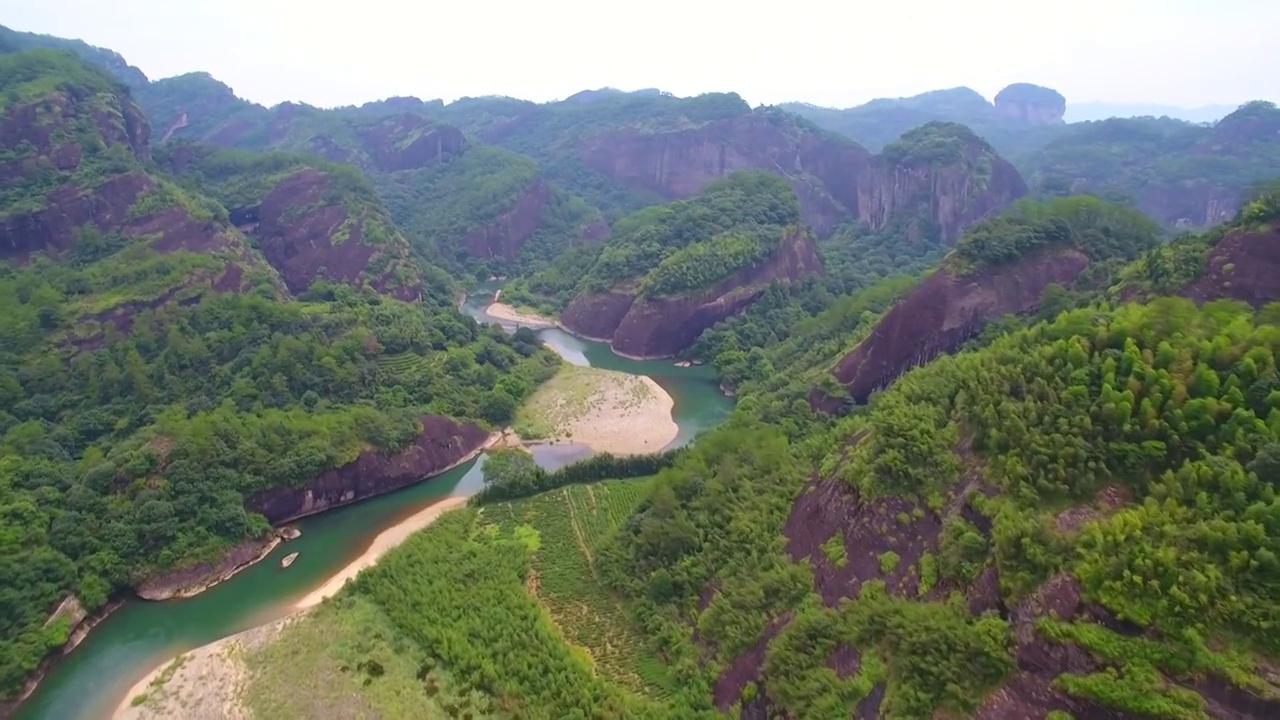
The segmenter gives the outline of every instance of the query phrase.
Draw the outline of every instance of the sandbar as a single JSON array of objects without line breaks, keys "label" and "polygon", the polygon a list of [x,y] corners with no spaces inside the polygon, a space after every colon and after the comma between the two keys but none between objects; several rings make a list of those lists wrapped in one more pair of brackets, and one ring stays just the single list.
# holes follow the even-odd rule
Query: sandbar
[{"label": "sandbar", "polygon": [[659,452],[676,438],[679,429],[672,416],[674,400],[661,386],[649,377],[596,368],[566,365],[553,378],[538,389],[517,414],[516,429],[525,441],[540,440],[577,443],[587,446],[596,452],[607,452],[619,456]]},{"label": "sandbar", "polygon": [[486,307],[486,313],[494,319],[526,326],[536,329],[556,327],[558,323],[553,319],[536,313],[532,311],[517,309],[507,304],[495,301]]}]

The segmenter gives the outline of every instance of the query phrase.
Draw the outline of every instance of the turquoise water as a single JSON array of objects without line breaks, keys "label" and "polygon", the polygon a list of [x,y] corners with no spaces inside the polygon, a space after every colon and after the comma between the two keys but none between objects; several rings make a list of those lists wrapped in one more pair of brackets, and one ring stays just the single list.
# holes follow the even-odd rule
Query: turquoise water
[{"label": "turquoise water", "polygon": [[[446,496],[472,494],[483,486],[482,457],[415,486],[311,517],[296,523],[304,535],[277,548],[268,558],[212,589],[193,598],[155,603],[131,600],[91,632],[86,640],[51,670],[35,693],[18,709],[14,720],[96,720],[107,717],[136,681],[171,656],[286,615],[294,603],[363,552],[380,532]],[[732,401],[718,391],[718,379],[709,367],[676,368],[671,361],[636,361],[614,355],[606,344],[582,340],[557,329],[540,330],[539,336],[569,362],[650,376],[674,397],[673,416],[680,429],[672,446],[687,443],[698,433],[723,421],[732,409]],[[551,470],[590,454],[586,448],[572,445],[534,446],[534,457]],[[482,321],[493,322],[483,311],[493,291],[491,287],[464,302],[464,311]],[[279,567],[280,557],[296,551],[299,556],[287,571]]]}]

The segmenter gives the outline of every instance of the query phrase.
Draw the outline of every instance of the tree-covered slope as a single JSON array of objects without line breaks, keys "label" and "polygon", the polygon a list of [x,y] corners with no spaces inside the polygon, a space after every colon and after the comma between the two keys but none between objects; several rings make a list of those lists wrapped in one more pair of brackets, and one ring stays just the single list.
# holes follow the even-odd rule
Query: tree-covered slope
[{"label": "tree-covered slope", "polygon": [[[410,448],[394,477],[360,477],[359,493],[419,480],[460,459],[483,443],[490,426],[508,421],[520,400],[546,377],[557,361],[526,333],[513,338],[494,327],[482,328],[456,311],[447,291],[433,303],[403,302],[374,291],[376,283],[313,281],[293,294],[251,240],[234,227],[226,206],[261,197],[261,208],[299,173],[324,173],[337,197],[317,191],[279,213],[281,222],[339,212],[357,220],[346,243],[366,242],[376,222],[390,239],[400,238],[366,183],[350,168],[299,164],[297,157],[207,154],[189,157],[179,182],[159,173],[147,148],[148,126],[125,87],[67,52],[37,50],[0,56],[0,138],[5,139],[0,203],[0,565],[0,699],[12,698],[43,657],[66,641],[73,620],[49,615],[67,597],[91,612],[130,586],[162,597],[250,558],[265,541],[276,512],[269,491],[296,488],[332,469],[338,475],[363,452],[395,457]],[[256,238],[271,257],[273,235]],[[338,230],[323,239],[340,245]],[[270,214],[261,211],[258,232]]]},{"label": "tree-covered slope", "polygon": [[279,271],[290,292],[300,293],[319,280],[369,285],[378,291],[404,300],[419,300],[425,292],[439,300],[450,297],[457,285],[439,270],[412,257],[411,248],[368,182],[355,167],[298,154],[274,151],[260,153],[179,142],[166,144],[156,151],[156,163],[174,174],[183,185],[219,201],[229,212],[229,218],[255,239],[268,261]]},{"label": "tree-covered slope", "polygon": [[1244,105],[1212,126],[1196,125],[1168,118],[1129,118],[1074,124],[1035,155],[1027,156],[1022,164],[1034,189],[1042,193],[1090,192],[1130,203],[1165,224],[1195,228],[1227,221],[1247,196],[1252,186],[1280,174],[1280,112],[1273,103],[1257,101]]}]

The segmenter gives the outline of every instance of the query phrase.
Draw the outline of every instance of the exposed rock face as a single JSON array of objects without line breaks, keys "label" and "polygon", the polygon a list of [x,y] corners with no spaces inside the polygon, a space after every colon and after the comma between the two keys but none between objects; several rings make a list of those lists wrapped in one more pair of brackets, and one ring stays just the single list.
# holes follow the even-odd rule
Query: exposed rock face
[{"label": "exposed rock face", "polygon": [[242,542],[218,559],[197,564],[171,572],[150,576],[133,585],[135,592],[143,599],[157,601],[193,596],[231,577],[262,559],[279,544],[280,539],[274,535],[266,538]]},{"label": "exposed rock face", "polygon": [[605,342],[609,342],[635,301],[635,291],[627,288],[617,288],[603,292],[584,292],[574,299],[561,315],[561,322],[569,331],[588,339]]},{"label": "exposed rock face", "polygon": [[[834,372],[837,379],[848,388],[849,395],[855,402],[864,403],[871,392],[883,388],[909,369],[955,348],[978,333],[987,322],[1007,314],[1025,313],[1035,308],[1045,288],[1051,283],[1070,284],[1089,263],[1089,258],[1076,250],[1061,250],[1034,254],[1007,265],[981,270],[971,275],[957,276],[946,267],[940,269],[905,296],[887,313],[869,337],[841,361]],[[840,402],[816,390],[810,397],[813,406],[833,412]]]},{"label": "exposed rock face", "polygon": [[22,702],[33,693],[52,666],[77,647],[87,637],[91,630],[99,624],[122,605],[124,601],[120,599],[109,602],[91,615],[87,614],[77,597],[71,595],[64,599],[50,617],[49,623],[59,617],[65,617],[70,623],[70,630],[67,640],[61,647],[46,654],[32,673],[28,675],[21,690],[17,695],[7,698],[0,698],[0,718],[9,718]]},{"label": "exposed rock face", "polygon": [[695,129],[651,134],[630,128],[605,132],[586,140],[579,153],[585,164],[629,188],[648,191],[672,200],[694,196],[709,182],[738,170],[767,169],[786,177],[800,196],[804,221],[824,233],[850,214],[850,206],[839,203],[832,197],[854,198],[858,173],[870,163],[871,154],[851,140],[800,133],[759,113],[709,123]]},{"label": "exposed rock face", "polygon": [[539,177],[520,197],[512,207],[486,226],[468,232],[462,242],[472,256],[480,259],[499,258],[514,262],[520,250],[539,228],[550,197],[550,187]]},{"label": "exposed rock face", "polygon": [[1206,180],[1175,183],[1154,182],[1147,185],[1138,194],[1135,206],[1145,214],[1165,224],[1184,229],[1203,228],[1231,220],[1244,199],[1240,192],[1220,187]]},{"label": "exposed rock face", "polygon": [[466,146],[466,139],[461,131],[451,126],[434,124],[422,115],[402,113],[380,119],[375,125],[358,127],[357,131],[366,159],[359,157],[336,157],[331,159],[356,163],[365,169],[381,172],[392,172],[437,165],[447,158],[462,153]]},{"label": "exposed rock face", "polygon": [[[1011,164],[978,145],[967,145],[962,162],[939,165],[926,163],[893,163],[879,156],[866,173],[858,200],[857,215],[875,229],[883,228],[897,217],[928,219],[937,229],[941,240],[952,243],[963,230],[979,220],[1008,206],[1027,192],[1027,184]],[[973,169],[980,166],[989,166],[989,172],[981,175]]]},{"label": "exposed rock face", "polygon": [[77,232],[86,225],[91,225],[104,232],[120,228],[127,221],[129,210],[140,197],[155,185],[143,172],[130,172],[111,177],[95,188],[83,189],[71,183],[59,187],[46,196],[46,204],[43,209],[28,213],[7,216],[0,220],[0,258],[23,262],[34,252],[60,253],[71,249],[75,244]]},{"label": "exposed rock face", "polygon": [[1026,83],[1017,83],[1008,86],[999,92],[993,101],[997,115],[1008,120],[1035,125],[1062,124],[1066,108],[1065,97],[1053,89]]},{"label": "exposed rock face", "polygon": [[1209,253],[1204,274],[1182,290],[1181,294],[1199,303],[1225,298],[1243,301],[1254,307],[1260,307],[1268,303],[1280,300],[1280,234],[1273,231],[1236,230],[1221,240]]},{"label": "exposed rock face", "polygon": [[[996,208],[1001,208],[1027,192],[1025,183],[1011,164],[993,156],[990,178],[985,183],[963,165],[934,167],[905,167],[886,162],[851,140],[826,133],[820,134],[759,112],[712,122],[693,129],[658,133],[629,129],[607,131],[586,140],[579,150],[584,164],[629,188],[648,191],[672,200],[695,196],[706,183],[736,171],[753,169],[773,172],[787,178],[800,199],[803,220],[824,235],[844,220],[862,220],[878,230],[899,213],[927,207],[932,221],[942,229],[942,240],[953,241],[964,227]],[[990,150],[975,146],[967,151],[970,160]]]},{"label": "exposed rock face", "polygon": [[[303,291],[319,278],[359,285],[367,279],[375,289],[403,300],[417,300],[421,294],[421,287],[408,256],[407,244],[388,221],[368,215],[352,217],[343,203],[330,200],[332,184],[329,174],[307,167],[280,181],[266,196],[257,210],[258,224],[255,231],[267,260],[279,271],[290,291],[295,293]],[[391,255],[381,271],[371,271],[371,266],[385,255]],[[399,282],[404,277],[412,278],[411,282]]]},{"label": "exposed rock face", "polygon": [[245,504],[250,510],[261,513],[274,525],[402,488],[442,472],[475,455],[483,446],[488,436],[487,432],[478,426],[457,422],[442,416],[431,415],[420,418],[423,429],[407,447],[393,453],[366,452],[347,465],[327,470],[301,487],[274,488],[251,496]]},{"label": "exposed rock face", "polygon": [[823,272],[814,243],[805,230],[797,228],[790,231],[773,253],[758,265],[740,270],[708,289],[695,294],[669,297],[639,297],[622,289],[601,293],[584,293],[574,300],[562,315],[562,324],[571,331],[587,337],[611,340],[611,347],[621,355],[646,358],[671,357],[692,344],[705,329],[751,305],[773,282],[790,282]]}]

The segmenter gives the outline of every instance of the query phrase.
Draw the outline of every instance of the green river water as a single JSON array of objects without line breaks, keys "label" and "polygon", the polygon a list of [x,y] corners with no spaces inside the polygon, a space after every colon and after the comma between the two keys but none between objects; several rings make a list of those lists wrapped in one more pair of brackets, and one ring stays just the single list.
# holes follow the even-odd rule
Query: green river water
[{"label": "green river water", "polygon": [[[85,641],[51,670],[34,693],[18,710],[13,720],[99,720],[108,716],[136,681],[171,656],[286,615],[295,602],[363,552],[380,532],[446,496],[471,494],[483,486],[483,456],[428,481],[388,494],[299,521],[302,537],[278,547],[268,558],[194,598],[162,602],[129,601],[91,632]],[[568,362],[650,376],[674,398],[673,414],[680,431],[672,445],[685,444],[699,432],[725,420],[733,403],[718,391],[717,378],[710,367],[676,368],[671,361],[637,361],[614,355],[606,344],[586,341],[557,329],[545,329],[538,335]],[[585,455],[582,449],[571,446],[546,446],[533,449],[539,463],[551,469]],[[496,286],[487,284],[464,302],[463,310],[479,320],[492,322],[483,310]],[[279,568],[279,559],[292,551],[300,554],[289,570]]]}]

